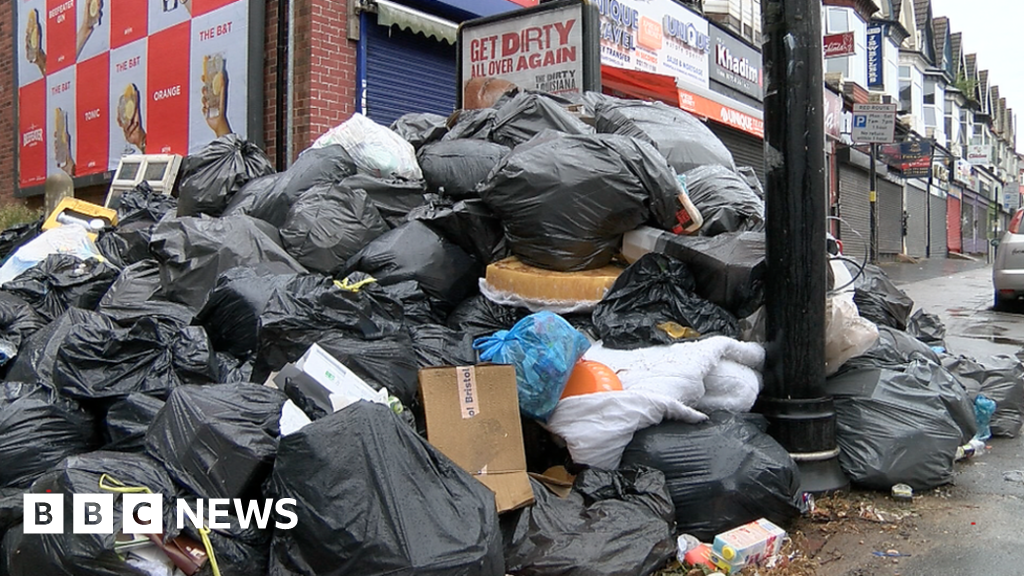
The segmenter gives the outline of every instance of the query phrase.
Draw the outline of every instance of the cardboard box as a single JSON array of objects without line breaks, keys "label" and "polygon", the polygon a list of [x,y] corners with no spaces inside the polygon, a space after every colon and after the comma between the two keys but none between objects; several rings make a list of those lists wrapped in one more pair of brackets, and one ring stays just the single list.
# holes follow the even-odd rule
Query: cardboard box
[{"label": "cardboard box", "polygon": [[494,492],[499,513],[515,509],[533,503],[534,497],[527,470],[514,367],[507,365],[480,365],[467,367],[443,367],[422,369],[419,373],[419,381],[425,414],[428,439],[430,443]]}]

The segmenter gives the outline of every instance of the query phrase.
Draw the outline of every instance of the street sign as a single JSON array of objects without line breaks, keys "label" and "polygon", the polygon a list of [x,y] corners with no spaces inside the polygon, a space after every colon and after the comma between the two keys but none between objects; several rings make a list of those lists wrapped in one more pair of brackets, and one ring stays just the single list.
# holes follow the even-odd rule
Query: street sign
[{"label": "street sign", "polygon": [[824,55],[825,59],[854,55],[856,51],[855,38],[853,31],[829,35],[825,35],[823,39]]},{"label": "street sign", "polygon": [[895,121],[896,113],[896,104],[854,104],[852,138],[855,143],[874,143],[885,144],[894,142]]}]

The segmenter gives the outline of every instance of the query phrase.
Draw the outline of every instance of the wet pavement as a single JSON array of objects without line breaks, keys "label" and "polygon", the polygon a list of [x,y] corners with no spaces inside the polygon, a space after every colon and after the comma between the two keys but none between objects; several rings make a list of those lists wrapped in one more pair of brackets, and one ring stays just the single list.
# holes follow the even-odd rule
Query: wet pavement
[{"label": "wet pavement", "polygon": [[[835,559],[820,567],[818,574],[848,576],[1018,575],[1024,574],[1024,531],[1019,527],[1024,514],[1024,474],[1010,480],[1004,478],[1005,473],[1024,469],[1024,437],[996,438],[989,441],[990,452],[958,465],[954,485],[925,493],[906,508],[914,515],[891,527],[865,523],[854,532],[833,535],[818,556]],[[947,326],[947,347],[951,353],[982,357],[995,354],[1019,354],[1024,346],[1024,310],[997,312],[992,310],[991,267],[984,262],[934,259],[920,264],[890,264],[883,267],[893,280],[913,298],[917,307],[939,315]],[[895,559],[875,557],[873,551],[894,549],[911,556]],[[868,496],[883,505],[898,509],[901,505],[876,492]]]}]

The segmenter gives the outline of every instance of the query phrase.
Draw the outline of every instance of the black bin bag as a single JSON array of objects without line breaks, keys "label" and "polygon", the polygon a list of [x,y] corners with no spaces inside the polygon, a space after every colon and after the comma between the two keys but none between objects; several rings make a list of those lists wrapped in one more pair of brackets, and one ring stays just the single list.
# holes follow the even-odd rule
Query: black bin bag
[{"label": "black bin bag", "polygon": [[593,128],[577,118],[564,107],[570,102],[551,94],[521,91],[513,95],[507,94],[494,105],[497,109],[490,135],[491,140],[508,147],[513,148],[527,142],[536,135],[546,130],[553,130],[568,134],[588,134],[594,132]]},{"label": "black bin bag", "polygon": [[312,344],[318,344],[377,390],[385,387],[408,407],[416,404],[418,386],[416,358],[411,339],[404,323],[401,304],[373,282],[351,289],[358,281],[349,282],[350,289],[342,288],[346,284],[317,276],[304,276],[295,279],[275,290],[260,317],[259,345],[253,377],[255,381],[264,381],[269,374],[300,358]]},{"label": "black bin bag", "polygon": [[46,326],[48,322],[38,315],[28,303],[14,295],[8,293],[0,292],[0,366],[7,365],[12,359],[16,357],[24,341],[41,329]]},{"label": "black bin bag", "polygon": [[[80,576],[146,576],[147,572],[134,566],[115,549],[116,537],[123,523],[123,495],[103,488],[113,488],[119,485],[135,489],[144,488],[163,496],[163,524],[166,538],[177,537],[175,513],[174,485],[159,464],[145,455],[99,451],[70,457],[34,483],[30,491],[36,494],[51,493],[64,494],[63,534],[25,534],[20,526],[10,530],[3,541],[3,553],[7,576],[71,575]],[[91,534],[73,533],[73,504],[75,494],[99,494],[114,493],[113,533]]]},{"label": "black bin bag", "polygon": [[506,571],[515,576],[607,576],[632,575],[645,576],[657,573],[676,552],[674,533],[675,513],[663,473],[650,468],[632,467],[614,471],[587,469],[578,476],[568,497],[560,499],[537,481],[531,480],[535,501],[533,506],[512,512],[502,517],[501,522],[505,545]]},{"label": "black bin bag", "polygon": [[548,131],[516,149],[499,163],[479,188],[480,196],[503,222],[511,250],[527,264],[556,271],[577,271],[598,268],[608,264],[620,249],[623,234],[650,220],[660,227],[670,229],[675,225],[678,206],[679,183],[663,158],[650,145],[633,138],[608,134],[566,135]]},{"label": "black bin bag", "polygon": [[144,181],[132,189],[121,193],[117,201],[118,228],[121,229],[152,225],[164,218],[168,212],[176,212],[178,205],[178,199],[169,194],[154,191],[148,183]]},{"label": "black bin bag", "polygon": [[865,488],[889,491],[894,484],[906,483],[916,490],[926,490],[949,483],[953,478],[953,466],[956,449],[971,439],[963,425],[963,416],[957,417],[954,411],[964,412],[959,399],[967,393],[953,376],[936,363],[916,358],[902,368],[876,368],[860,367],[844,370],[826,380],[826,392],[834,397],[841,466],[852,482]]},{"label": "black bin bag", "polygon": [[44,219],[41,217],[34,222],[14,225],[0,232],[0,260],[5,259],[19,248],[39,235]]},{"label": "black bin bag", "polygon": [[1015,437],[1019,434],[1024,423],[1024,365],[1017,358],[1007,355],[996,355],[977,360],[964,356],[955,357],[949,356],[942,358],[943,366],[953,372],[969,390],[972,398],[982,394],[996,402],[996,409],[990,423],[992,434],[996,436]]},{"label": "black bin bag", "polygon": [[145,434],[158,413],[163,407],[165,402],[155,397],[140,393],[133,393],[114,403],[107,411],[105,420],[106,444],[103,448],[108,451],[145,453]]},{"label": "black bin bag", "polygon": [[597,131],[635,137],[653,144],[661,153],[673,169],[680,174],[701,166],[715,165],[734,170],[735,166],[732,155],[722,142],[702,122],[686,111],[658,102],[648,102],[637,100],[623,100],[612,98],[601,98],[594,103],[594,111]]},{"label": "black bin bag", "polygon": [[163,325],[154,318],[144,318],[127,327],[106,327],[87,324],[71,328],[61,345],[54,367],[54,382],[62,394],[82,400],[120,399],[135,391],[165,398],[173,389],[186,384],[208,384],[217,382],[219,374],[216,358],[204,329],[199,326],[174,327]]},{"label": "black bin bag", "polygon": [[363,190],[346,188],[340,184],[318,184],[303,194],[292,207],[280,232],[283,246],[298,262],[310,270],[329,274],[344,265],[346,261],[374,239],[390,229]]},{"label": "black bin bag", "polygon": [[233,197],[221,216],[244,215],[251,215],[259,202],[264,201],[277,187],[279,182],[283,180],[285,173],[275,173],[251,180],[242,187]]},{"label": "black bin bag", "polygon": [[227,134],[212,141],[196,154],[187,156],[182,162],[179,189],[178,216],[192,216],[203,214],[218,216],[224,211],[232,197],[250,180],[271,174],[275,171],[271,162],[259,147],[232,134]]},{"label": "black bin bag", "polygon": [[384,179],[365,174],[354,174],[341,181],[342,186],[355,190],[363,190],[367,195],[371,203],[390,228],[395,228],[404,223],[409,212],[425,203],[425,195],[426,190],[424,181],[413,181],[398,179]]},{"label": "black bin bag", "polygon": [[703,224],[699,232],[701,236],[716,236],[723,233],[749,231],[764,232],[764,203],[741,177],[731,169],[721,166],[710,165],[695,168],[684,173],[688,196],[703,217]]},{"label": "black bin bag", "polygon": [[161,296],[169,300],[185,304],[198,313],[203,307],[220,274],[234,267],[245,266],[251,267],[264,263],[279,263],[298,273],[306,273],[305,269],[280,246],[277,239],[267,234],[254,219],[242,215],[221,218],[182,218],[166,220],[157,225],[150,247],[155,258],[160,262],[162,287]]},{"label": "black bin bag", "polygon": [[342,275],[347,275],[357,271],[372,275],[382,286],[410,280],[417,281],[426,294],[433,299],[436,308],[446,313],[478,289],[477,280],[481,265],[456,244],[450,242],[421,222],[412,221],[382,235],[365,247],[348,261]]},{"label": "black bin bag", "polygon": [[211,386],[183,386],[173,391],[147,432],[146,439],[147,452],[162,463],[174,480],[202,498],[254,498],[259,496],[260,486],[270,472],[277,449],[281,408],[287,398],[283,393],[270,387],[251,384],[223,384]]},{"label": "black bin bag", "polygon": [[282,438],[272,474],[267,484],[267,497],[296,499],[297,525],[291,530],[276,530],[272,546],[270,574],[316,576],[377,576],[383,574],[415,574],[419,576],[501,576],[505,575],[501,536],[493,493],[421,438],[385,406],[360,401]]},{"label": "black bin bag", "polygon": [[290,167],[274,179],[272,186],[259,186],[239,194],[227,208],[225,214],[244,213],[279,227],[284,224],[285,219],[291,207],[302,194],[319,184],[326,184],[338,182],[356,172],[355,165],[348,153],[339,144],[320,148],[311,148],[304,150]]},{"label": "black bin bag", "polygon": [[189,308],[182,304],[160,300],[157,295],[161,290],[160,269],[159,264],[154,260],[144,260],[124,268],[100,301],[96,310],[111,318],[119,325],[127,327],[142,319],[152,319],[172,327],[183,327],[192,323],[195,313]]},{"label": "black bin bag", "polygon": [[9,381],[36,382],[53,386],[55,365],[58,353],[65,339],[73,327],[91,326],[95,329],[110,330],[115,329],[115,323],[108,317],[101,313],[72,308],[58,318],[28,338],[24,343],[6,375]]},{"label": "black bin bag", "polygon": [[244,357],[255,351],[258,345],[259,318],[275,289],[298,277],[284,266],[276,265],[262,266],[233,268],[221,274],[206,304],[196,319],[206,330],[216,351],[227,352],[237,357]]},{"label": "black bin bag", "polygon": [[593,312],[594,329],[608,348],[633,349],[678,342],[691,337],[680,329],[689,327],[701,336],[720,335],[735,338],[738,334],[738,322],[729,312],[695,294],[696,283],[687,265],[664,254],[650,253],[643,256],[626,269],[617,279]]},{"label": "black bin bag", "polygon": [[440,192],[449,197],[456,199],[476,197],[476,186],[487,177],[491,170],[511,151],[509,147],[491,142],[471,140],[452,140],[433,143],[422,148],[416,155],[425,180],[432,192]]},{"label": "black bin bag", "polygon": [[449,328],[465,332],[473,339],[485,336],[490,336],[499,331],[511,329],[517,322],[530,314],[529,310],[494,303],[482,295],[478,294],[464,301],[451,312],[447,319],[447,324]]},{"label": "black bin bag", "polygon": [[474,365],[478,363],[477,354],[473,347],[473,339],[467,333],[454,330],[445,326],[429,324],[410,327],[413,348],[415,352],[419,368],[442,366],[463,366]]},{"label": "black bin bag", "polygon": [[3,290],[19,297],[28,302],[46,321],[52,321],[72,307],[88,310],[94,310],[119,273],[116,269],[97,259],[82,260],[74,256],[65,254],[53,254],[35,266],[3,285]]},{"label": "black bin bag", "polygon": [[407,113],[400,117],[391,124],[390,129],[412,145],[417,150],[424,146],[440,139],[447,133],[447,117],[431,113]]},{"label": "black bin bag", "polygon": [[624,453],[621,466],[638,465],[649,466],[664,472],[674,505],[678,532],[691,534],[701,540],[710,542],[719,533],[764,517],[780,525],[802,513],[799,470],[786,450],[765,432],[768,423],[760,416],[712,412],[708,421],[698,424],[669,421],[638,431]]},{"label": "black bin bag", "polygon": [[897,287],[883,270],[877,266],[869,264],[864,266],[863,273],[858,275],[858,269],[850,262],[845,263],[855,277],[855,291],[854,300],[860,315],[880,326],[888,326],[902,331],[907,329],[909,319],[914,305],[913,301],[904,291]]},{"label": "black bin bag", "polygon": [[428,195],[427,203],[409,212],[406,218],[410,221],[416,220],[424,223],[448,240],[454,243],[481,263],[488,264],[508,256],[509,252],[505,239],[503,225],[499,218],[479,198],[453,202],[436,195]]},{"label": "black bin bag", "polygon": [[0,384],[0,486],[26,488],[37,478],[54,467],[66,457],[90,451],[98,447],[99,442],[93,416],[81,408],[77,402],[62,396],[49,387],[37,384],[8,381]]}]

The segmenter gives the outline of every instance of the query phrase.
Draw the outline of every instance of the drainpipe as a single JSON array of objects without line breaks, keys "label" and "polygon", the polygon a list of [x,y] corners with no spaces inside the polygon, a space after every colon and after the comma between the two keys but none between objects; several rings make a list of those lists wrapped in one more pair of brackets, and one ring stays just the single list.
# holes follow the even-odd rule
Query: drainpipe
[{"label": "drainpipe", "polygon": [[[291,24],[289,9],[293,0],[278,0],[277,13],[277,51],[276,56],[277,68],[275,105],[277,112],[275,120],[275,162],[277,170],[284,170],[287,166],[287,153],[288,123],[291,107],[287,106],[288,100],[289,82],[292,69],[290,58],[292,52],[290,44],[291,35],[289,31]],[[281,25],[287,18],[289,27]],[[281,73],[283,66],[286,74]]]},{"label": "drainpipe", "polygon": [[838,464],[839,449],[836,440],[836,421],[832,398],[825,394],[825,310],[827,281],[825,176],[821,0],[767,0],[762,3],[764,45],[762,50],[766,83],[764,102],[766,165],[766,260],[768,271],[765,282],[767,345],[764,390],[756,408],[769,420],[769,433],[789,452],[801,469],[801,491],[819,494],[845,489],[850,484]]},{"label": "drainpipe", "polygon": [[295,21],[296,13],[295,4],[297,0],[288,0],[288,6],[287,71],[287,98],[286,147],[286,154],[285,167],[290,166],[294,158],[294,110],[295,52]]}]

